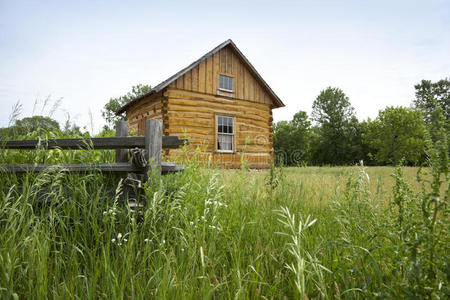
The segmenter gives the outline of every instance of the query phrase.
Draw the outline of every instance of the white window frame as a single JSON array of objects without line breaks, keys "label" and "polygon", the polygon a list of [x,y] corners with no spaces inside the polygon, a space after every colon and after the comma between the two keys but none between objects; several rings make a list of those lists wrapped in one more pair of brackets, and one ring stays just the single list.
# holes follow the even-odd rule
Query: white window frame
[{"label": "white window frame", "polygon": [[[223,74],[219,74],[219,90],[220,90],[228,92],[233,92],[234,90],[234,77],[227,75]],[[230,79],[231,81],[231,88],[233,89],[229,89],[220,87],[221,79],[222,76]]]},{"label": "white window frame", "polygon": [[[216,126],[215,130],[216,134],[216,151],[220,153],[234,153],[235,147],[235,131],[234,116],[226,115],[216,115]],[[231,119],[232,133],[229,133],[219,132],[219,118],[222,118]],[[232,149],[230,150],[219,149],[219,136],[231,136],[231,145]]]}]

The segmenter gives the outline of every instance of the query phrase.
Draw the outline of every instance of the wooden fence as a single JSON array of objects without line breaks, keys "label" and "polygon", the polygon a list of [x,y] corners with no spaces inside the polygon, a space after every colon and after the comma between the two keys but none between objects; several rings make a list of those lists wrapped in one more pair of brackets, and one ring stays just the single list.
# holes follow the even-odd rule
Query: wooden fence
[{"label": "wooden fence", "polygon": [[[55,148],[72,150],[85,149],[116,149],[115,163],[97,163],[75,164],[59,164],[65,171],[72,172],[85,172],[93,170],[99,170],[103,172],[119,173],[120,174],[129,173],[146,174],[150,170],[155,171],[159,174],[163,174],[185,170],[183,166],[179,166],[174,163],[161,161],[162,149],[173,148],[177,148],[187,143],[187,139],[181,139],[177,136],[162,136],[162,123],[160,120],[150,119],[146,121],[146,132],[145,136],[138,136],[132,137],[128,135],[129,129],[127,122],[123,121],[119,121],[116,127],[116,137],[92,138],[58,139],[40,140],[18,140],[2,142],[3,149],[24,149],[31,150],[40,147],[47,149],[55,149]],[[35,172],[40,172],[53,165],[50,164],[0,164],[0,169],[10,172],[20,173]]]}]

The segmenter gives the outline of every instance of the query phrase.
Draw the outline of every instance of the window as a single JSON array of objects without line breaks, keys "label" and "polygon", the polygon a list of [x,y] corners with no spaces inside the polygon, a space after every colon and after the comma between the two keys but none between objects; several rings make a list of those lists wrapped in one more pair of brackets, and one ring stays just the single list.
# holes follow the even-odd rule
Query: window
[{"label": "window", "polygon": [[219,88],[223,90],[229,91],[233,91],[233,78],[228,76],[222,75],[220,75],[219,78]]},{"label": "window", "polygon": [[234,148],[233,143],[234,145],[234,136],[233,121],[233,117],[223,116],[218,116],[217,119],[217,150],[220,152],[233,152]]}]

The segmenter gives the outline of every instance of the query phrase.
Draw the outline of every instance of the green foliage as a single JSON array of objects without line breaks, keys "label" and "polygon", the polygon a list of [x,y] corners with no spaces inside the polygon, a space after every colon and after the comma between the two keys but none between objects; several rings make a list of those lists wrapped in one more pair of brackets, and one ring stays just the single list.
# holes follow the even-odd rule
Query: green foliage
[{"label": "green foliage", "polygon": [[308,119],[307,113],[303,111],[300,111],[294,115],[293,120],[289,121],[281,121],[275,124],[274,125],[274,133],[273,140],[275,152],[275,157],[277,161],[277,164],[294,165],[304,165],[309,161],[310,147],[310,135],[311,137],[310,128],[311,124]]},{"label": "green foliage", "polygon": [[267,188],[267,193],[268,193],[270,197],[272,197],[276,189],[280,183],[284,178],[283,169],[283,164],[282,166],[281,164],[279,168],[276,168],[274,163],[273,160],[270,160],[270,167],[269,172],[266,177],[265,180],[265,184]]},{"label": "green foliage", "polygon": [[374,151],[373,158],[380,164],[396,164],[404,159],[407,164],[417,164],[423,161],[425,146],[424,138],[426,129],[421,113],[417,110],[401,107],[388,107],[384,110],[380,111],[377,117],[373,122],[369,120],[366,124],[366,130],[363,136],[364,142]]},{"label": "green foliage", "polygon": [[325,124],[330,124],[335,125],[338,127],[343,127],[347,121],[351,119],[354,115],[354,109],[351,105],[349,99],[341,89],[337,88],[328,87],[327,89],[321,91],[319,95],[313,103],[313,108],[312,116],[313,120],[317,122],[322,125]]},{"label": "green foliage", "polygon": [[10,127],[0,129],[0,138],[4,139],[7,138],[13,138],[17,136],[23,136],[31,132],[36,133],[39,137],[50,131],[53,132],[59,132],[60,128],[59,123],[55,120],[49,117],[39,116],[34,116],[32,117],[28,117],[18,120],[16,120],[14,125]]},{"label": "green foliage", "polygon": [[67,118],[62,131],[62,134],[66,136],[79,137],[89,137],[90,135],[88,131],[84,131],[84,133],[81,128],[75,124],[70,122],[70,115],[67,114]]},{"label": "green foliage", "polygon": [[119,120],[123,120],[126,118],[122,115],[117,116],[116,113],[120,108],[134,99],[150,91],[152,86],[139,84],[132,87],[132,90],[125,95],[115,98],[111,98],[105,105],[102,111],[102,116],[106,121],[109,127],[114,127],[115,123]]},{"label": "green foliage", "polygon": [[352,164],[361,159],[361,131],[359,123],[355,115],[354,109],[351,105],[349,99],[341,89],[329,87],[322,91],[313,103],[312,119],[317,122],[319,126],[317,132],[317,142],[314,157],[314,161],[319,164],[329,164],[333,165]]},{"label": "green foliage", "polygon": [[318,219],[311,220],[309,215],[303,220],[300,216],[298,221],[296,220],[295,215],[291,213],[287,207],[282,207],[274,212],[279,216],[278,220],[285,228],[285,232],[276,232],[281,235],[288,237],[290,241],[287,243],[288,253],[291,255],[293,262],[287,263],[285,267],[294,274],[295,278],[294,280],[300,299],[308,299],[307,285],[314,286],[321,298],[327,298],[326,289],[326,283],[324,280],[324,271],[330,272],[329,270],[320,264],[315,256],[305,249],[304,245],[304,241],[307,237],[305,233]]},{"label": "green foliage", "polygon": [[396,265],[393,270],[394,275],[405,277],[404,281],[395,282],[391,292],[395,297],[423,299],[441,299],[450,296],[448,272],[449,268],[450,239],[448,229],[450,192],[448,186],[449,176],[447,134],[444,126],[443,115],[441,114],[440,136],[435,144],[427,137],[427,152],[431,169],[430,174],[426,174],[420,168],[416,178],[421,185],[421,191],[416,194],[412,190],[404,178],[402,170],[399,166],[394,175],[395,180],[393,204],[396,211],[392,214],[398,214],[396,221],[390,224],[392,229],[390,231],[394,249]]},{"label": "green foliage", "polygon": [[433,113],[435,110],[436,104],[442,108],[444,114],[445,120],[449,121],[450,117],[450,80],[447,78],[434,82],[429,81],[431,80],[422,80],[420,84],[415,85],[416,95],[414,102],[415,106],[423,112],[426,120],[430,124],[434,122]]},{"label": "green foliage", "polygon": [[21,119],[16,121],[15,126],[16,126],[22,130],[24,132],[19,132],[19,134],[23,134],[27,131],[48,130],[52,131],[53,130],[59,130],[59,123],[55,120],[52,119],[48,117],[38,116],[32,116],[34,117],[29,117]]}]

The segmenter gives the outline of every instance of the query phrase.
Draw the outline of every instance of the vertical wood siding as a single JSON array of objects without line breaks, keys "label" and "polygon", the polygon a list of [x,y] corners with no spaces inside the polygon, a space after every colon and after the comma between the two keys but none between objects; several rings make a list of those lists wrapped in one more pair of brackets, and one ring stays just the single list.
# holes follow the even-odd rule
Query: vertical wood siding
[{"label": "vertical wood siding", "polygon": [[272,97],[253,75],[249,69],[244,65],[231,47],[225,47],[176,80],[169,87],[190,91],[203,93],[213,95],[219,95],[219,75],[222,74],[233,77],[233,87],[234,93],[227,95],[233,98],[246,100],[257,103],[267,104],[271,105]]}]

